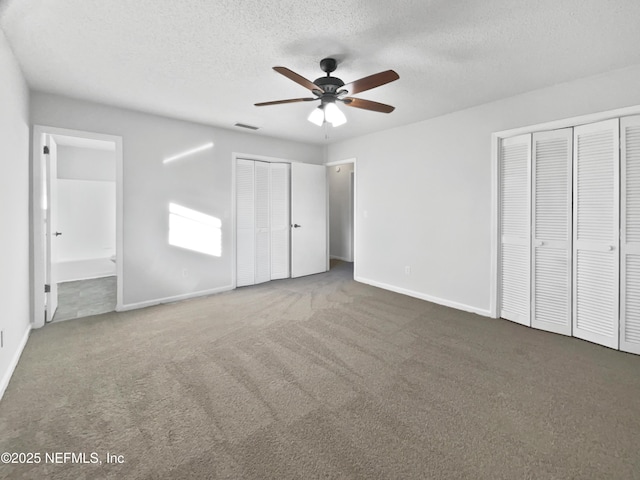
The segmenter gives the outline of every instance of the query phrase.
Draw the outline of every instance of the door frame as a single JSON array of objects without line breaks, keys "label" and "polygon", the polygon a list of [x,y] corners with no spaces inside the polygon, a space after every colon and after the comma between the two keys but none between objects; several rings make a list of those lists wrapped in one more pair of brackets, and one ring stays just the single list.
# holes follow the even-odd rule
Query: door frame
[{"label": "door frame", "polygon": [[627,107],[578,116],[496,132],[491,134],[491,249],[490,284],[490,301],[489,316],[493,318],[499,318],[500,295],[499,291],[500,253],[500,203],[499,190],[500,186],[499,161],[501,140],[514,136],[525,134],[531,134],[541,131],[561,129],[627,116],[640,114],[640,105]]},{"label": "door frame", "polygon": [[[352,253],[354,278],[357,278],[357,267],[358,263],[357,258],[357,221],[358,217],[357,202],[357,185],[358,181],[357,168],[357,157],[353,157],[342,160],[333,161],[325,164],[327,168],[348,164],[353,164],[353,172],[354,178],[352,196],[353,207],[352,220],[352,242],[353,248]],[[330,259],[330,190],[329,180],[327,183],[327,239],[327,271],[329,271]]]},{"label": "door frame", "polygon": [[43,176],[43,157],[41,153],[43,148],[45,135],[61,135],[92,140],[108,141],[115,143],[116,177],[116,272],[117,280],[116,303],[116,311],[121,311],[123,303],[123,140],[121,136],[41,125],[34,125],[32,132],[31,175],[32,206],[31,217],[31,243],[32,271],[31,288],[32,310],[31,320],[32,328],[39,328],[45,325],[45,309],[44,286],[45,282],[44,253],[45,245],[43,227],[42,197],[44,193],[42,188]]}]

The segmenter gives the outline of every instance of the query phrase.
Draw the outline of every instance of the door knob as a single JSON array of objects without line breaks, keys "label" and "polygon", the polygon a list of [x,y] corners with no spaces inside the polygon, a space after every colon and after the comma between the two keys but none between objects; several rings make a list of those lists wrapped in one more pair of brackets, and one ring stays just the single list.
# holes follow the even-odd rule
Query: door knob
[{"label": "door knob", "polygon": [[55,237],[62,235],[62,232],[56,232],[55,231],[54,236],[57,236]]},{"label": "door knob", "polygon": [[299,228],[302,226],[298,224],[295,224],[291,226],[294,228]]}]

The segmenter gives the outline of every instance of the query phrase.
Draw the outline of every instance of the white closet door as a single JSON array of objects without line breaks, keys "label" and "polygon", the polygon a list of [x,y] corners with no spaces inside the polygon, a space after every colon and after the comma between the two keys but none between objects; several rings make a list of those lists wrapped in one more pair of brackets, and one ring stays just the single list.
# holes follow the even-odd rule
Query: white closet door
[{"label": "white closet door", "polygon": [[621,263],[621,290],[620,307],[621,311],[620,340],[620,349],[632,353],[640,354],[640,116],[621,118],[621,170],[622,174],[621,189],[621,242],[620,247]]},{"label": "white closet door", "polygon": [[271,280],[270,226],[270,163],[256,161],[255,164],[255,270],[255,284]]},{"label": "white closet door", "polygon": [[242,286],[255,284],[255,186],[254,161],[238,159],[236,166],[236,278],[236,286]]},{"label": "white closet door", "polygon": [[500,155],[500,199],[501,259],[500,312],[501,317],[530,326],[530,188],[531,135],[527,134],[502,140]]},{"label": "white closet door", "polygon": [[290,165],[282,163],[272,163],[270,172],[271,196],[270,238],[271,254],[271,279],[289,278],[290,274]]},{"label": "white closet door", "polygon": [[619,179],[619,120],[615,119],[574,128],[574,178],[573,279],[573,336],[613,348],[618,348],[619,341]]},{"label": "white closet door", "polygon": [[572,325],[571,314],[571,262],[572,168],[572,153],[573,129],[566,129],[533,134],[532,172],[533,187],[532,192],[532,272],[531,327],[571,336]]}]

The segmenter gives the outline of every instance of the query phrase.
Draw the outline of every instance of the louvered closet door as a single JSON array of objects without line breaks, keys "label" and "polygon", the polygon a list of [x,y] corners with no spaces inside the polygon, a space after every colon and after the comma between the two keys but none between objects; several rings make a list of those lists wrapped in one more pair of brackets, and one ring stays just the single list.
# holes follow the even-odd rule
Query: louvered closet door
[{"label": "louvered closet door", "polygon": [[270,164],[266,162],[255,161],[255,227],[255,284],[271,280],[270,222]]},{"label": "louvered closet door", "polygon": [[290,275],[290,165],[281,163],[273,163],[270,165],[271,187],[271,203],[270,234],[271,256],[271,279],[277,279],[288,278]]},{"label": "louvered closet door", "polygon": [[618,348],[619,342],[619,252],[618,243],[619,221],[619,120],[615,119],[588,125],[579,126],[574,128],[574,193],[573,264],[574,276],[573,307],[573,336],[614,348]]},{"label": "louvered closet door", "polygon": [[532,169],[532,272],[531,327],[571,336],[571,263],[572,154],[573,130],[566,129],[533,134]]},{"label": "louvered closet door", "polygon": [[620,304],[621,314],[620,337],[620,349],[629,352],[640,354],[640,115],[621,119],[621,195],[621,293]]},{"label": "louvered closet door", "polygon": [[255,188],[254,161],[238,159],[236,165],[236,280],[236,286],[254,285],[255,280]]},{"label": "louvered closet door", "polygon": [[500,313],[501,317],[529,326],[530,325],[530,185],[531,134],[502,140],[500,154],[500,203],[501,255]]}]

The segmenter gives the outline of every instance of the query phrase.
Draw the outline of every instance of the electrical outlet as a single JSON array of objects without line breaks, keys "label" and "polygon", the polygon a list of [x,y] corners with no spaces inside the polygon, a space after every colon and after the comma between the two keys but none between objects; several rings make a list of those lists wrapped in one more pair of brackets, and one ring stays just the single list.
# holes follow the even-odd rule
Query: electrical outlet
[{"label": "electrical outlet", "polygon": [[405,273],[406,275],[410,275],[411,273],[411,267],[409,266],[405,266]]},{"label": "electrical outlet", "polygon": [[182,275],[184,279],[185,278],[188,277],[188,271],[185,267],[182,271]]}]

